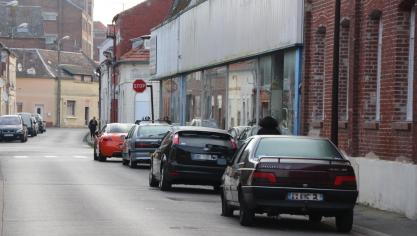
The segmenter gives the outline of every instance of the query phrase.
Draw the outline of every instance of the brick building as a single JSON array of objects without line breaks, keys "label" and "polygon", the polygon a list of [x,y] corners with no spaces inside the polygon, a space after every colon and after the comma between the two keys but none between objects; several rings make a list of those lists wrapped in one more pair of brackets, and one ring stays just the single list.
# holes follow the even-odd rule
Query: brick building
[{"label": "brick building", "polygon": [[[412,0],[395,0],[391,1],[373,0],[342,0],[340,28],[340,64],[339,105],[339,146],[350,155],[355,156],[378,157],[386,160],[417,161],[417,97],[415,92],[417,88],[415,60],[415,8],[416,2]],[[325,136],[330,137],[331,125],[333,49],[335,1],[317,0],[306,0],[305,5],[305,37],[303,99],[303,117],[302,124],[304,134]]]},{"label": "brick building", "polygon": [[103,23],[98,21],[94,21],[93,26],[93,36],[94,40],[93,41],[94,55],[93,59],[97,62],[101,60],[98,59],[100,58],[99,49],[98,47],[105,41],[107,37],[106,32],[107,34],[107,28]]},{"label": "brick building", "polygon": [[[6,7],[0,10],[0,28],[3,28],[2,32],[6,32],[6,35],[0,34],[0,38],[4,43],[10,47],[20,47],[50,49],[55,50],[58,39],[67,35],[71,36],[71,40],[62,40],[63,50],[68,51],[77,52],[82,51],[91,58],[93,57],[93,26],[92,13],[94,0],[19,0],[17,6],[10,7]],[[25,23],[26,28],[20,26]],[[13,36],[9,32],[15,32]]]}]

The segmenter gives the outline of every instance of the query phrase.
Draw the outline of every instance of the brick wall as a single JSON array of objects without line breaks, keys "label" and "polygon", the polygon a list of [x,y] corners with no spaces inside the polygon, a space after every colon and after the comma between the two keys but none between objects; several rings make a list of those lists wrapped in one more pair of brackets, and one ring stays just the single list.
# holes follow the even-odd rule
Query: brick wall
[{"label": "brick wall", "polygon": [[[415,0],[395,0],[391,1],[373,0],[342,0],[341,19],[339,101],[339,146],[350,155],[357,156],[375,155],[383,159],[394,160],[410,160],[417,162],[416,96],[414,96],[414,106],[413,121],[407,121],[407,103],[409,55],[410,13],[411,7],[415,4]],[[334,1],[316,0],[306,1],[305,34],[305,48],[303,118],[303,130],[305,134],[330,137],[332,94],[333,40],[334,24]],[[377,115],[377,64],[379,23],[381,19],[383,26],[380,86],[380,120]],[[323,103],[323,123],[318,122],[321,110],[317,108]],[[416,91],[417,83],[414,78],[414,91]],[[325,34],[317,34],[325,30]],[[413,72],[416,74],[416,65]],[[325,79],[322,84],[321,78]]]}]

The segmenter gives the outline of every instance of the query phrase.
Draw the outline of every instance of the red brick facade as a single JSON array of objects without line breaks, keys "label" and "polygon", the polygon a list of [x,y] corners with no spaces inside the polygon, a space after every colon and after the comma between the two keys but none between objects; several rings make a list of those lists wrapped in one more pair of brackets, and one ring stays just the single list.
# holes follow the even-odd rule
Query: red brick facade
[{"label": "red brick facade", "polygon": [[[411,8],[417,3],[413,0],[395,0],[391,1],[375,0],[342,0],[340,38],[339,120],[339,146],[351,156],[371,156],[376,155],[382,159],[395,160],[407,160],[417,162],[417,92],[417,79],[413,80],[413,110],[412,119],[407,119],[407,113],[409,66],[409,61],[414,65],[413,76],[417,76],[414,58],[409,60]],[[318,135],[330,137],[332,99],[332,79],[334,23],[334,1],[320,0],[306,0],[305,29],[305,50],[303,95],[303,134]],[[380,55],[380,67],[378,67],[378,55]],[[381,46],[380,54],[378,48],[379,42]],[[382,31],[382,37],[378,36]]]}]

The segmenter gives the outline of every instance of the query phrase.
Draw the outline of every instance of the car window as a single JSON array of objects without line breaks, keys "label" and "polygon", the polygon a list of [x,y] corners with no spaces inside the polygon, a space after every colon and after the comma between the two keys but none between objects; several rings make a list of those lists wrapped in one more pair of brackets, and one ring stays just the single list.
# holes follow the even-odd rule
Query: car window
[{"label": "car window", "polygon": [[18,117],[0,117],[0,125],[19,125],[20,123],[20,121]]},{"label": "car window", "polygon": [[204,148],[208,145],[219,146],[226,147],[231,149],[232,148],[232,144],[230,140],[232,137],[228,134],[210,132],[192,131],[183,131],[179,133],[179,139],[180,145],[196,147]]},{"label": "car window", "polygon": [[234,138],[236,138],[237,134],[235,129],[231,129],[227,132]]},{"label": "car window", "polygon": [[233,162],[235,164],[239,163],[240,157],[246,148],[250,140],[249,140],[243,144],[237,151],[234,157]]},{"label": "car window", "polygon": [[102,128],[101,133],[105,133],[107,128],[107,125],[106,125]]},{"label": "car window", "polygon": [[164,136],[166,137],[162,140],[161,145],[161,147],[165,147],[169,145],[172,141],[172,136],[173,136],[172,132],[168,131],[168,133]]},{"label": "car window", "polygon": [[341,155],[337,149],[332,145],[330,141],[323,139],[315,139],[293,138],[274,138],[265,138],[261,139],[255,153],[255,159],[263,156],[274,157],[306,158],[317,159],[343,159]]},{"label": "car window", "polygon": [[110,125],[108,129],[108,133],[128,133],[131,128],[132,128],[133,124],[112,124],[114,125]]},{"label": "car window", "polygon": [[134,125],[130,130],[127,137],[128,139],[132,138],[133,135],[136,129],[136,125]]},{"label": "car window", "polygon": [[163,138],[169,130],[171,128],[170,126],[160,125],[152,126],[154,125],[150,125],[148,126],[143,126],[139,127],[138,131],[136,136],[139,138]]}]

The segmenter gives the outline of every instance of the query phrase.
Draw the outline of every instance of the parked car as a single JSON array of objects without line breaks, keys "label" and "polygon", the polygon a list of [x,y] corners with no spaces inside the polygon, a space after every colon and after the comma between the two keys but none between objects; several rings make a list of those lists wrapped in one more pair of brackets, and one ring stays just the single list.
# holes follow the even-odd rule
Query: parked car
[{"label": "parked car", "polygon": [[27,126],[28,134],[32,136],[32,137],[37,136],[37,129],[36,124],[34,120],[32,117],[31,113],[18,113],[19,117],[20,115],[22,119],[24,124]]},{"label": "parked car", "polygon": [[27,140],[28,133],[27,128],[24,124],[21,117],[17,115],[8,115],[4,116],[0,116],[0,140],[19,140],[22,142],[26,142]]},{"label": "parked car", "polygon": [[255,213],[268,213],[268,215],[290,214],[309,215],[309,219],[313,222],[320,222],[323,216],[328,217],[336,217],[336,225],[339,232],[348,232],[352,229],[353,211],[358,194],[357,186],[354,171],[350,163],[328,139],[320,138],[281,136],[260,136],[256,135],[248,139],[238,151],[234,157],[233,161],[229,162],[222,179],[221,195],[223,216],[231,216],[234,210],[240,210],[240,224],[246,226],[252,225]]},{"label": "parked car", "polygon": [[242,131],[237,139],[238,147],[240,147],[248,138],[253,136],[257,134],[257,133],[260,128],[261,127],[254,125],[256,126],[251,126],[246,128]]},{"label": "parked car", "polygon": [[103,162],[107,160],[107,158],[116,157],[122,157],[122,148],[124,140],[127,135],[128,131],[135,125],[133,124],[116,123],[112,123],[104,126],[101,130],[97,132],[94,141],[94,160],[97,160]]},{"label": "parked car", "polygon": [[40,133],[40,130],[39,125],[35,117],[32,116],[31,119],[34,126],[34,128],[36,131],[36,135]]},{"label": "parked car", "polygon": [[39,133],[43,133],[46,132],[46,122],[45,122],[40,114],[33,114],[33,116],[35,119],[38,125],[38,127]]},{"label": "parked car", "polygon": [[238,139],[242,132],[246,131],[246,130],[251,127],[249,126],[235,126],[237,127],[233,127],[228,130],[228,132],[235,140],[239,140]]},{"label": "parked car", "polygon": [[150,157],[155,150],[160,146],[162,140],[167,133],[172,127],[165,123],[142,123],[139,125],[135,125],[129,132],[124,143],[123,148],[123,164],[128,166],[134,168],[139,164],[150,164]]},{"label": "parked car", "polygon": [[151,170],[149,176],[149,185],[152,187],[158,187],[163,191],[169,190],[173,184],[208,185],[212,185],[217,192],[221,182],[221,177],[226,167],[227,160],[232,158],[237,146],[234,140],[226,131],[218,129],[199,127],[176,127],[165,136],[160,147],[154,153],[151,158]]}]

